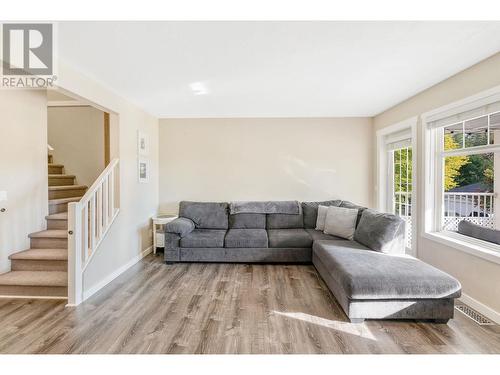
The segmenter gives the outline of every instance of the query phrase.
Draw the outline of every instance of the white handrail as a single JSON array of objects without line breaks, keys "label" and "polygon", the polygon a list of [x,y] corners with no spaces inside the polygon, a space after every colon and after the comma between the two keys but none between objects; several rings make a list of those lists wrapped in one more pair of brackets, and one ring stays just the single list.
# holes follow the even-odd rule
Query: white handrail
[{"label": "white handrail", "polygon": [[68,305],[77,305],[83,301],[83,273],[103,240],[119,212],[118,193],[119,183],[117,183],[119,167],[119,159],[114,159],[110,163],[84,195],[78,202],[73,202],[68,205]]},{"label": "white handrail", "polygon": [[93,184],[88,189],[85,194],[80,200],[79,202],[89,201],[91,197],[98,189],[101,185],[106,176],[110,174],[115,168],[118,164],[119,163],[119,159],[113,159],[108,165],[105,170],[101,173]]}]

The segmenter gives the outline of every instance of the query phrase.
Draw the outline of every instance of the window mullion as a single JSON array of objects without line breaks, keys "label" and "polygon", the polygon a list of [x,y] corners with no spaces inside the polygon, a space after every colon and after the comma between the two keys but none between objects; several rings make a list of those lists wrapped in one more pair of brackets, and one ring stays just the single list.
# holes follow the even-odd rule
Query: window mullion
[{"label": "window mullion", "polygon": [[441,144],[437,154],[441,157],[458,156],[465,156],[478,154],[482,154],[500,152],[500,144],[492,144],[494,145],[482,146],[471,147],[464,149],[457,149],[444,151]]},{"label": "window mullion", "polygon": [[402,197],[401,193],[402,189],[402,150],[400,150],[399,153],[399,190],[398,188],[399,194],[399,216],[401,216]]},{"label": "window mullion", "polygon": [[436,156],[438,156],[435,161],[435,180],[434,182],[435,186],[434,196],[435,197],[434,208],[435,212],[433,228],[438,231],[442,230],[444,221],[444,184],[445,162],[445,155],[448,153],[444,151],[444,130],[442,131],[437,131],[436,133],[437,137],[436,141],[435,146],[437,150]]},{"label": "window mullion", "polygon": [[465,129],[465,121],[463,121],[462,124],[462,148],[465,149],[465,140],[466,136]]},{"label": "window mullion", "polygon": [[487,145],[490,145],[490,119],[491,115],[488,115],[487,118]]}]

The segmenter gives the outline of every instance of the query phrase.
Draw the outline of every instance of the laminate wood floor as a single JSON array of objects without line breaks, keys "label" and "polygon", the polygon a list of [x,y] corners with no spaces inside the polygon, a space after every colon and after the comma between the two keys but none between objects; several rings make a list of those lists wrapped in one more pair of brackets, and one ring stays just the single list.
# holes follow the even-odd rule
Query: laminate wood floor
[{"label": "laminate wood floor", "polygon": [[312,265],[183,264],[165,265],[161,256],[150,255],[77,308],[65,308],[65,301],[0,299],[0,353],[258,353],[500,353],[500,326],[480,326],[457,311],[448,325],[407,321],[367,321],[361,324],[351,324]]}]

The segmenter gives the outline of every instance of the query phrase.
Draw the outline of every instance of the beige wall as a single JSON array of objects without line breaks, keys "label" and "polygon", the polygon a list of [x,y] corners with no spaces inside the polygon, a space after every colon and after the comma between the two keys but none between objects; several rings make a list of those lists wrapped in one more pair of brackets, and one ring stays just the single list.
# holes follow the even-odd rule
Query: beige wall
[{"label": "beige wall", "polygon": [[[458,74],[380,114],[374,118],[374,125],[377,130],[414,116],[418,116],[428,111],[475,94],[484,90],[500,85],[500,53]],[[500,313],[500,265],[465,253],[430,240],[419,235],[417,240],[419,258],[457,277],[462,283],[464,293],[481,303]],[[417,169],[418,187],[418,210],[419,218],[423,218],[424,208],[422,201],[422,187],[423,175],[422,160],[419,156]],[[418,155],[422,155],[422,139],[418,138],[417,142],[418,146]]]},{"label": "beige wall", "polygon": [[[98,83],[67,66],[64,62],[59,61],[58,85],[62,88],[69,91],[80,100],[85,99],[110,111],[112,125],[118,122],[118,128],[112,130],[112,157],[120,157],[120,213],[85,272],[84,277],[84,290],[86,294],[109,281],[119,272],[135,262],[142,253],[152,246],[151,217],[157,213],[158,203],[158,142],[158,120],[134,105],[121,98]],[[137,172],[137,130],[148,133],[151,139],[150,162],[151,172],[149,184],[138,183]]]},{"label": "beige wall", "polygon": [[50,105],[50,102],[60,102],[75,101],[75,99],[58,91],[57,89],[51,89],[47,90],[47,99]]},{"label": "beige wall", "polygon": [[378,115],[374,119],[374,125],[377,130],[405,119],[414,116],[467,97],[479,92],[495,86],[500,85],[500,76],[499,72],[500,64],[500,52],[491,57],[432,87]]},{"label": "beige wall", "polygon": [[104,156],[104,112],[89,106],[83,107],[74,106],[76,107],[48,107],[48,142],[55,149],[51,152],[54,157],[54,163],[65,164],[65,173],[76,175],[78,184],[86,185],[90,187],[104,169],[105,165]]},{"label": "beige wall", "polygon": [[0,273],[11,270],[8,255],[29,248],[29,240],[27,236],[29,233],[45,229],[45,216],[48,210],[47,175],[47,113],[46,94],[44,90],[0,90],[0,112],[1,116],[0,127],[0,191],[7,191],[8,202],[0,202],[0,207],[7,208],[6,212],[0,214]]},{"label": "beige wall", "polygon": [[216,201],[247,200],[320,200],[334,198],[348,199],[363,205],[371,205],[371,163],[373,134],[371,120],[366,118],[315,118],[273,119],[160,119],[160,212],[176,213],[178,209],[178,201],[185,200]]}]

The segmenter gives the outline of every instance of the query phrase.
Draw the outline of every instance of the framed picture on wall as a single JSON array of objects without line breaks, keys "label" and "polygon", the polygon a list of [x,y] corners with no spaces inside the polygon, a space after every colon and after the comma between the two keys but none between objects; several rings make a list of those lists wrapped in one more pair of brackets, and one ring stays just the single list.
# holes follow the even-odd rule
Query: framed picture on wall
[{"label": "framed picture on wall", "polygon": [[149,181],[150,168],[149,167],[149,159],[143,158],[139,158],[138,161],[138,178],[140,183],[148,183]]},{"label": "framed picture on wall", "polygon": [[138,136],[137,140],[138,144],[138,155],[149,155],[149,138],[148,134],[140,131],[138,131]]}]

